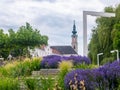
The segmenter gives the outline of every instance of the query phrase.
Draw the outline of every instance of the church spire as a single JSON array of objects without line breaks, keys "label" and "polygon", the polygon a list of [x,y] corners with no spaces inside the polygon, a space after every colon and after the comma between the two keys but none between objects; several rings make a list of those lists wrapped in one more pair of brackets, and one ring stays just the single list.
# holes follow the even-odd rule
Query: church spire
[{"label": "church spire", "polygon": [[75,20],[74,19],[73,29],[72,33],[74,34],[72,35],[76,35],[77,31],[76,30]]},{"label": "church spire", "polygon": [[77,52],[78,52],[78,46],[77,37],[78,37],[76,33],[77,33],[76,29],[75,20],[74,21],[72,33],[72,40],[71,44],[73,49]]}]

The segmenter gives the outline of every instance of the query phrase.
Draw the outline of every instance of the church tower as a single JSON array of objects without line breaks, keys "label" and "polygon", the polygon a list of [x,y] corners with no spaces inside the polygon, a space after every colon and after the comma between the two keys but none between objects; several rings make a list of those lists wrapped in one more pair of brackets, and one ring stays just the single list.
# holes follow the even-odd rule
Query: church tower
[{"label": "church tower", "polygon": [[75,20],[74,21],[72,34],[72,41],[71,45],[72,43],[72,47],[78,54],[78,46],[77,37],[78,37],[76,29]]}]

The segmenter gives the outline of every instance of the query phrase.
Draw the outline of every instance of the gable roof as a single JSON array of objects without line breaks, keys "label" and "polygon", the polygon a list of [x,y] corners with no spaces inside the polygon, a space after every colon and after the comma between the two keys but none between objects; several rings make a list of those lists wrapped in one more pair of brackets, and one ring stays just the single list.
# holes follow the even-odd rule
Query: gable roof
[{"label": "gable roof", "polygon": [[50,48],[54,49],[60,52],[60,54],[77,54],[77,52],[70,46],[50,46]]}]

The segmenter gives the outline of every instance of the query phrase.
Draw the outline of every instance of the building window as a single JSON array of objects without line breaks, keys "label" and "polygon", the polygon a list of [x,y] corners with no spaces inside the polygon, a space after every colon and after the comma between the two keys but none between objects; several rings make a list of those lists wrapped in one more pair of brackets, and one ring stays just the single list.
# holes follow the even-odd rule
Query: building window
[{"label": "building window", "polygon": [[75,50],[75,45],[74,48]]}]

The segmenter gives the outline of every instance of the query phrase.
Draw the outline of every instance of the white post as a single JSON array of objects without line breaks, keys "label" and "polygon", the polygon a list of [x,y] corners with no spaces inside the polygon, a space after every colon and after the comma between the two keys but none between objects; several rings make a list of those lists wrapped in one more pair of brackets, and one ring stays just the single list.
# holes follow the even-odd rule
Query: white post
[{"label": "white post", "polygon": [[99,67],[99,55],[97,53],[97,64]]},{"label": "white post", "polygon": [[88,52],[87,41],[87,15],[97,16],[108,17],[115,17],[115,13],[109,13],[99,12],[87,11],[83,11],[83,55],[86,56],[87,56]]},{"label": "white post", "polygon": [[99,62],[99,56],[102,55],[103,55],[103,53],[99,53],[98,55],[97,53],[97,65],[99,66],[100,65]]},{"label": "white post", "polygon": [[83,52],[84,56],[87,56],[88,49],[87,48],[87,16],[84,10],[83,13]]},{"label": "white post", "polygon": [[109,51],[112,53],[117,52],[117,61],[119,61],[119,51],[117,50],[116,50]]},{"label": "white post", "polygon": [[117,61],[119,61],[119,51],[117,49]]}]

